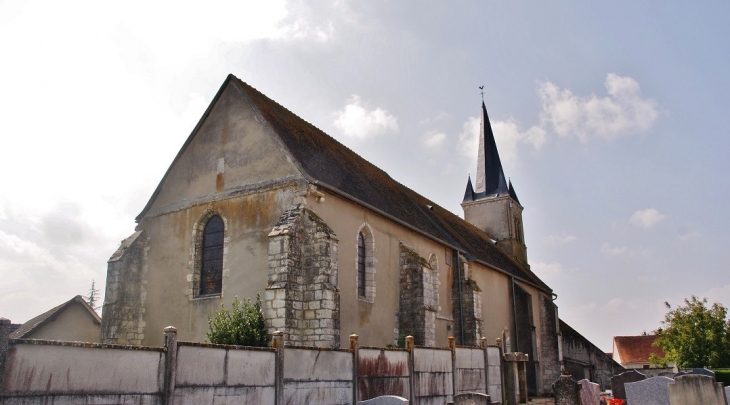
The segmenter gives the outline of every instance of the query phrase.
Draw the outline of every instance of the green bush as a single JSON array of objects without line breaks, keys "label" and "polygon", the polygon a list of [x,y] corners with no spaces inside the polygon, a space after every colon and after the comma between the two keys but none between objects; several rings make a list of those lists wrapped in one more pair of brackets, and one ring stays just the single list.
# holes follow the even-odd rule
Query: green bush
[{"label": "green bush", "polygon": [[263,315],[261,309],[261,303],[260,294],[257,294],[256,302],[252,303],[249,297],[245,302],[239,301],[237,296],[229,309],[222,305],[220,310],[215,313],[212,317],[208,315],[209,330],[206,336],[210,342],[216,344],[238,345],[264,347],[268,346],[268,340]]}]

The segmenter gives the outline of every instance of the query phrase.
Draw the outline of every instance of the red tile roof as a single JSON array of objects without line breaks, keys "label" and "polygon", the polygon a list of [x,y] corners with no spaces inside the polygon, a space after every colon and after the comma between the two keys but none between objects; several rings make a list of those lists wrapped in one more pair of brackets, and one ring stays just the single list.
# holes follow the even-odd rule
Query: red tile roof
[{"label": "red tile roof", "polygon": [[614,336],[614,349],[617,353],[622,364],[635,363],[649,363],[649,358],[652,353],[662,358],[666,355],[661,348],[652,346],[657,337],[656,335],[641,335],[639,336]]}]

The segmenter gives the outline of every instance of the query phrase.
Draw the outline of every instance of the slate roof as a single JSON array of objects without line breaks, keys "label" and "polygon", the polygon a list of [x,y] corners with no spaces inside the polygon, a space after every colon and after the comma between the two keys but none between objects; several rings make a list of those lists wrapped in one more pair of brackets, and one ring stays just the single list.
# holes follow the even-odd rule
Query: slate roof
[{"label": "slate roof", "polygon": [[100,325],[101,319],[97,314],[79,294],[72,299],[57,306],[37,316],[22,324],[18,329],[11,333],[9,337],[15,339],[26,338],[41,328],[45,324],[54,320],[60,314],[73,304],[79,304],[85,307],[93,317],[95,323]]},{"label": "slate roof", "polygon": [[639,336],[614,336],[614,352],[617,352],[620,360],[622,364],[637,363],[649,363],[649,358],[652,353],[663,358],[665,354],[661,348],[652,346],[657,337],[656,335],[641,335]]},{"label": "slate roof", "polygon": [[[478,154],[478,164],[476,178],[476,182],[470,194],[471,182],[469,178],[465,195],[464,202],[477,200],[489,197],[512,196],[514,200],[518,202],[512,188],[508,186],[489,119],[485,104],[482,101],[482,115],[480,133],[480,140]],[[479,183],[483,180],[483,184]]]},{"label": "slate roof", "polygon": [[450,212],[393,179],[389,175],[322,131],[234,76],[230,74],[222,88],[231,80],[235,81],[255,105],[265,120],[280,138],[302,171],[313,183],[382,213],[401,223],[463,252],[469,259],[478,261],[548,292],[553,291],[528,269],[515,262],[496,246],[487,234]]}]

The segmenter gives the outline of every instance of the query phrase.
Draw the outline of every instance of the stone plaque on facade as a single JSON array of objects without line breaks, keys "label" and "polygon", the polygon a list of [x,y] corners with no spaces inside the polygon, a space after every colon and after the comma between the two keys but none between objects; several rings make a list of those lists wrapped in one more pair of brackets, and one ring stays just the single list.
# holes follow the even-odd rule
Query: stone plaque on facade
[{"label": "stone plaque on facade", "polygon": [[669,393],[668,384],[675,380],[667,377],[658,376],[635,382],[625,384],[625,389],[627,402],[633,405],[669,405]]},{"label": "stone plaque on facade", "polygon": [[645,375],[635,370],[630,370],[615,376],[611,377],[611,387],[614,398],[621,399],[626,399],[625,387],[623,386],[627,383],[640,381],[646,379]]}]

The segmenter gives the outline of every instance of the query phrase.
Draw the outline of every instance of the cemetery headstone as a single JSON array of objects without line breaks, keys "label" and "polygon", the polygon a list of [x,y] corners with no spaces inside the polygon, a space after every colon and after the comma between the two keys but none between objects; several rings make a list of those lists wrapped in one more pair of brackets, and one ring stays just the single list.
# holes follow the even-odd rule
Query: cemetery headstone
[{"label": "cemetery headstone", "polygon": [[721,383],[715,383],[710,376],[695,374],[688,374],[676,378],[674,382],[668,384],[670,400],[671,405],[695,405],[699,404],[706,405],[726,405],[725,393]]},{"label": "cemetery headstone", "polygon": [[482,393],[461,393],[463,394],[458,394],[453,397],[453,405],[487,405],[491,404],[490,400],[490,396]]},{"label": "cemetery headstone", "polygon": [[573,381],[571,377],[563,374],[556,382],[552,384],[552,387],[555,398],[555,405],[581,405],[581,390],[582,386],[574,381]]},{"label": "cemetery headstone", "polygon": [[724,388],[725,392],[726,400],[728,404],[729,405],[730,405],[730,386]]},{"label": "cemetery headstone", "polygon": [[645,375],[635,370],[630,370],[612,377],[611,380],[611,387],[614,398],[621,399],[626,399],[625,387],[623,386],[627,383],[639,381],[646,379]]},{"label": "cemetery headstone", "polygon": [[362,401],[358,401],[358,405],[398,405],[409,404],[409,400],[405,398],[398,396],[388,395],[384,395],[386,396],[381,396],[373,398],[368,400]]},{"label": "cemetery headstone", "polygon": [[582,403],[582,405],[600,405],[600,388],[599,384],[590,381],[586,379],[583,379],[578,382],[581,386],[580,394]]},{"label": "cemetery headstone", "polygon": [[675,380],[667,377],[659,376],[635,382],[625,384],[626,399],[628,404],[637,405],[670,405],[668,384]]}]

